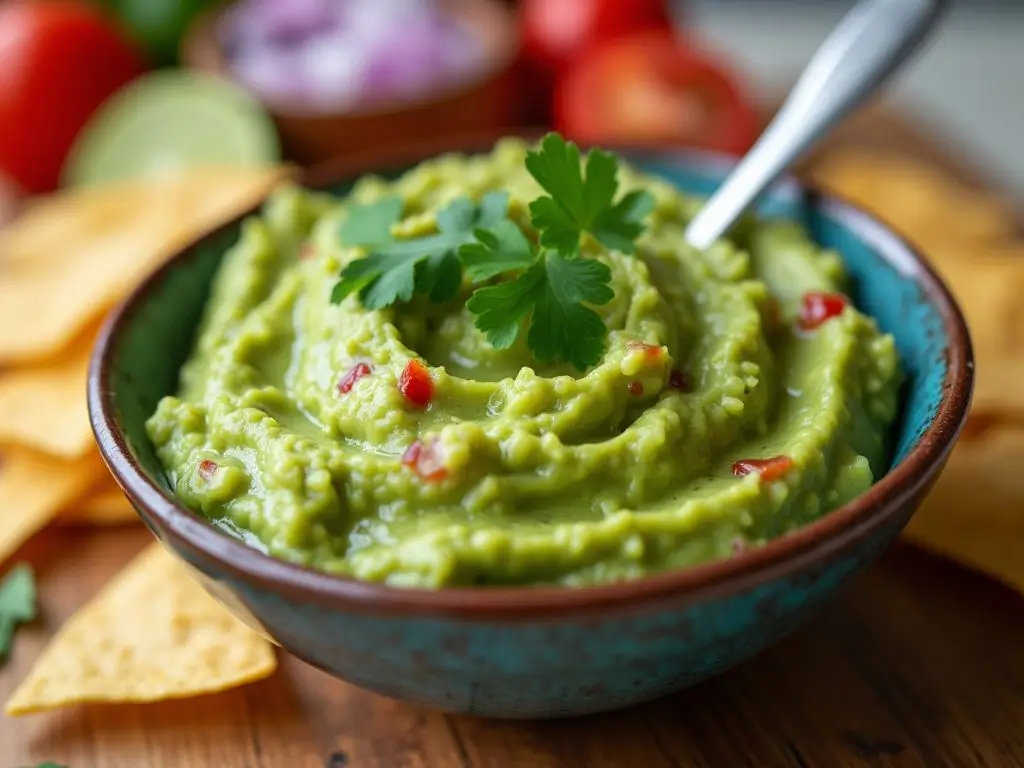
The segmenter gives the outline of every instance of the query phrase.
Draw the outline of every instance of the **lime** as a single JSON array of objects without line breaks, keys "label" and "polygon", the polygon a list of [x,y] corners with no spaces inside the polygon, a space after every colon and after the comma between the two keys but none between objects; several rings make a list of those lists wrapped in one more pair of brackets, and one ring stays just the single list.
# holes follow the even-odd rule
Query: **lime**
[{"label": "lime", "polygon": [[166,70],[149,74],[130,83],[101,106],[79,134],[63,167],[62,178],[64,186],[86,186],[122,179],[159,177],[185,167],[209,165],[257,166],[273,163],[280,159],[279,142],[272,121],[260,105],[245,92],[221,79],[184,70]]}]

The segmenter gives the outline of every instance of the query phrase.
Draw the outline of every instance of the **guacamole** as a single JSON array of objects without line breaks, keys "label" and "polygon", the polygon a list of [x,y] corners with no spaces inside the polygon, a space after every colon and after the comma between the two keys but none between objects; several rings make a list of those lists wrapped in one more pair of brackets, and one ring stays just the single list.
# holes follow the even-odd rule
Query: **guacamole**
[{"label": "guacamole", "polygon": [[174,492],[184,503],[248,543],[276,557],[356,578],[406,586],[546,584],[580,585],[621,580],[723,557],[815,519],[863,492],[885,468],[885,435],[896,414],[900,368],[892,339],[845,300],[843,263],[792,222],[751,220],[704,253],[685,245],[684,228],[700,204],[666,182],[621,165],[621,190],[647,189],[655,202],[633,254],[627,255],[584,236],[581,251],[609,267],[614,298],[594,308],[607,330],[602,356],[584,372],[564,363],[539,363],[520,335],[506,350],[490,345],[467,307],[468,277],[454,299],[437,303],[419,295],[384,309],[366,309],[354,292],[335,304],[331,296],[340,271],[367,250],[344,245],[338,234],[351,210],[391,195],[402,199],[402,216],[390,231],[397,240],[437,233],[437,212],[462,195],[477,200],[496,189],[508,192],[508,217],[533,237],[527,206],[541,191],[524,166],[527,144],[506,139],[486,156],[444,156],[422,163],[394,181],[364,177],[344,199],[291,187],[275,192],[260,217],[250,217],[217,274],[193,351],[181,372],[180,391],[161,400],[147,428]]}]

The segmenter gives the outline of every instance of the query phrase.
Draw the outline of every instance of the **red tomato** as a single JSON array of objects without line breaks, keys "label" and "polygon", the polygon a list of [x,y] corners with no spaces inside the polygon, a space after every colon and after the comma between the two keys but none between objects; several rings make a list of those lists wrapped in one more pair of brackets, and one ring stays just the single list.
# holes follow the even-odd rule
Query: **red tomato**
[{"label": "red tomato", "polygon": [[29,192],[42,192],[56,188],[62,163],[76,135],[96,108],[112,93],[144,70],[143,62],[139,54],[98,11],[84,4],[65,2],[31,2],[14,0],[0,5],[0,59],[3,63],[0,79],[0,171],[15,179]]},{"label": "red tomato", "polygon": [[733,464],[732,469],[733,476],[742,477],[755,472],[760,474],[762,481],[769,482],[776,480],[785,475],[792,466],[792,460],[789,456],[781,455],[765,459],[751,459],[738,461]]},{"label": "red tomato", "polygon": [[399,390],[407,402],[416,407],[423,408],[430,404],[434,394],[434,384],[429,372],[425,365],[419,359],[413,359],[408,362],[404,368],[399,381]]},{"label": "red tomato", "polygon": [[671,27],[671,20],[665,0],[521,0],[521,19],[524,50],[531,60],[550,72],[558,72],[593,44],[644,29],[667,29]]},{"label": "red tomato", "polygon": [[558,85],[555,98],[555,124],[560,133],[584,143],[663,142],[708,148],[739,154],[747,151],[757,137],[759,121],[757,111],[743,94],[734,77],[711,57],[664,33],[641,33],[609,42],[593,50],[569,69]]},{"label": "red tomato", "polygon": [[799,322],[801,329],[810,331],[817,328],[830,318],[841,315],[848,303],[846,297],[838,293],[808,292],[802,297],[802,301]]}]

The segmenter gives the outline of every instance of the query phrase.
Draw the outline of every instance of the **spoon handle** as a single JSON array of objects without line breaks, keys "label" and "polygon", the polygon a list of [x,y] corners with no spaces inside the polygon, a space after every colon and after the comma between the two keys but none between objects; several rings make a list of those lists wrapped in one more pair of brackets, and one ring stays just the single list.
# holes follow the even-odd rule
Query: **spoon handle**
[{"label": "spoon handle", "polygon": [[692,221],[686,231],[686,240],[695,247],[705,249],[718,239],[790,164],[833,124],[857,106],[903,64],[926,37],[946,6],[946,0],[862,0],[841,21],[814,55],[777,115],[750,151]]}]

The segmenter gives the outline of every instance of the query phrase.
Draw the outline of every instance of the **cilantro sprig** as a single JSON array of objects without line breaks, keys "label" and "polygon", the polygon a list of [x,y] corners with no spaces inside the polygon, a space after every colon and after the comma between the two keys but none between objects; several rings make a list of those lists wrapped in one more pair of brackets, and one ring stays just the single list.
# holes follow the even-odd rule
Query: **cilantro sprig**
[{"label": "cilantro sprig", "polygon": [[489,192],[477,205],[467,198],[457,199],[437,214],[437,234],[397,241],[391,231],[402,215],[402,202],[393,197],[367,205],[353,206],[340,234],[344,245],[363,247],[368,254],[347,264],[331,295],[336,304],[355,291],[366,309],[378,309],[409,300],[419,292],[440,303],[458,295],[465,274],[475,289],[465,305],[476,316],[475,325],[496,349],[512,347],[527,323],[526,345],[540,362],[567,362],[582,371],[595,364],[603,353],[607,329],[594,307],[608,303],[614,297],[609,266],[581,253],[581,241],[585,232],[610,249],[632,254],[654,202],[650,194],[636,189],[618,198],[618,160],[612,154],[594,148],[582,159],[578,147],[552,132],[526,157],[526,168],[547,194],[530,203],[530,222],[538,237],[535,243],[507,216],[508,198],[504,192]]},{"label": "cilantro sprig", "polygon": [[340,232],[342,244],[365,248],[368,254],[347,264],[332,292],[332,302],[338,303],[351,293],[358,291],[363,306],[368,309],[381,309],[399,301],[408,302],[415,293],[427,294],[433,302],[445,302],[455,297],[461,284],[462,271],[457,252],[460,247],[473,241],[475,229],[485,230],[503,220],[507,213],[508,197],[506,192],[493,192],[484,196],[479,205],[466,198],[456,199],[437,214],[438,233],[424,237],[399,240],[393,237],[391,229],[401,218],[403,203],[398,197],[389,197],[373,203],[352,206]]},{"label": "cilantro sprig", "polygon": [[32,568],[26,564],[19,564],[12,569],[0,584],[0,663],[9,655],[15,629],[18,624],[34,620],[36,616],[36,588]]}]

